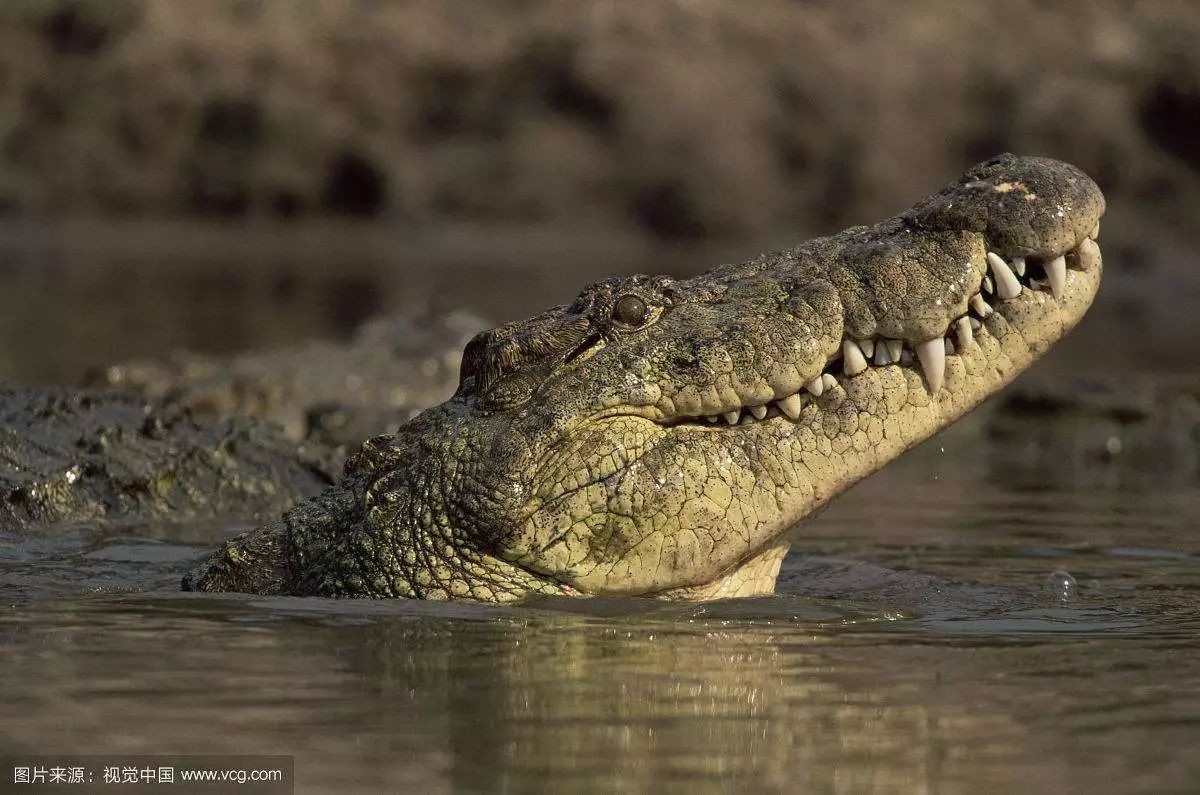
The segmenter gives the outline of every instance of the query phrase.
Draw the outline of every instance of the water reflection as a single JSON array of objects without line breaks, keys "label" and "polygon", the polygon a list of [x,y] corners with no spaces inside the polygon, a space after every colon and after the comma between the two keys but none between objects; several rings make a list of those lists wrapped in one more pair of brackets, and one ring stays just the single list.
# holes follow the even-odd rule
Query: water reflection
[{"label": "water reflection", "polygon": [[[175,593],[179,572],[231,529],[155,527],[96,533],[85,528],[0,540],[0,747],[22,752],[294,753],[302,791],[751,791],[886,792],[1187,790],[1200,776],[1200,664],[1200,559],[1194,517],[1200,514],[1200,493],[1184,479],[1038,480],[993,447],[979,419],[955,427],[853,490],[797,532],[796,554],[785,562],[779,597],[698,605],[665,604],[647,600],[543,600],[520,607],[210,596]],[[1059,571],[1070,573],[1076,587],[1064,597]]]},{"label": "water reflection", "polygon": [[[5,747],[134,750],[279,750],[300,753],[300,780],[320,786],[348,776],[359,785],[417,783],[440,789],[528,790],[553,780],[557,789],[660,791],[665,786],[737,781],[753,790],[923,791],[948,778],[994,772],[993,783],[1012,782],[1005,761],[1029,755],[1026,733],[1000,705],[940,696],[944,672],[896,663],[839,639],[841,620],[812,622],[636,621],[524,612],[502,617],[487,609],[455,618],[366,612],[335,605],[324,615],[271,603],[136,600],[61,604],[27,622],[6,621],[4,686],[25,682],[23,697],[4,703]],[[953,678],[987,678],[959,670]]]}]

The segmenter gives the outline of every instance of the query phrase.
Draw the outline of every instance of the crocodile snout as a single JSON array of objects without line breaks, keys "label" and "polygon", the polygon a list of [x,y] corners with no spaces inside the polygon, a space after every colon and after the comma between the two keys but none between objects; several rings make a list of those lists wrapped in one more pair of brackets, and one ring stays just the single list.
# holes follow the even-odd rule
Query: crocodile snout
[{"label": "crocodile snout", "polygon": [[915,205],[904,217],[907,222],[919,228],[935,231],[959,230],[978,233],[986,239],[988,249],[1007,259],[1018,257],[1053,258],[1074,249],[1086,238],[1098,235],[1097,225],[1105,210],[1105,199],[1094,181],[1073,165],[1042,157],[1019,157],[1006,153],[977,165],[952,184]]}]

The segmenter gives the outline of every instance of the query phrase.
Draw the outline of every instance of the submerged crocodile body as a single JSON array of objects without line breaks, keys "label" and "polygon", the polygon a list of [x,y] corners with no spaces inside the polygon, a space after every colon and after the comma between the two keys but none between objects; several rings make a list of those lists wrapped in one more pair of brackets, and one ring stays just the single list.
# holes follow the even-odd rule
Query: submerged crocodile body
[{"label": "submerged crocodile body", "polygon": [[1105,201],[1094,183],[1070,164],[1005,155],[987,161],[899,216],[685,280],[642,276],[609,279],[586,288],[572,304],[480,334],[464,350],[458,390],[451,399],[418,415],[392,435],[369,440],[348,462],[344,481],[272,523],[232,540],[183,582],[187,589],[349,597],[469,598],[505,602],[536,594],[640,594],[688,600],[770,593],[795,524],[844,489],[964,414],[1021,372],[1080,320],[1098,289],[1102,267],[1096,239]]}]

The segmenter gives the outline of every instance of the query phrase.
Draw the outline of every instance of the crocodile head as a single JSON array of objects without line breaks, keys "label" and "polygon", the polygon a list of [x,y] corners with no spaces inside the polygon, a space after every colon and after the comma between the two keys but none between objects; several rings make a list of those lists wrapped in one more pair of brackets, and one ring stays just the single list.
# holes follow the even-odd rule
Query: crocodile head
[{"label": "crocodile head", "polygon": [[[970,410],[1034,361],[1081,319],[1102,276],[1096,237],[1105,202],[1095,183],[1074,167],[1054,160],[1005,155],[987,161],[895,218],[684,280],[642,276],[608,279],[586,288],[572,304],[480,334],[465,349],[458,392],[389,436],[369,442],[348,469],[349,508],[302,508],[272,531],[291,563],[274,566],[276,590],[301,593],[507,600],[538,592],[581,594],[615,593],[700,598],[770,593],[795,524],[835,495]],[[211,571],[192,585],[246,588]]]}]

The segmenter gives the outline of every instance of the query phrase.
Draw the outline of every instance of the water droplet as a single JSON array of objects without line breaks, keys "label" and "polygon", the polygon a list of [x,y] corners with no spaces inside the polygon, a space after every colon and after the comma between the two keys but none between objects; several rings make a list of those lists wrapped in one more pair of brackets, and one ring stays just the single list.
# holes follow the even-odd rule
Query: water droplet
[{"label": "water droplet", "polygon": [[1064,570],[1056,570],[1050,576],[1050,587],[1059,598],[1065,601],[1071,598],[1075,595],[1077,588],[1077,584],[1075,578],[1068,572]]},{"label": "water droplet", "polygon": [[1121,439],[1115,436],[1110,438],[1105,442],[1105,447],[1108,453],[1114,456],[1122,452],[1123,446]]}]

